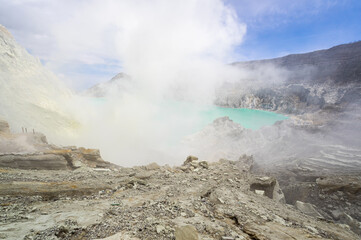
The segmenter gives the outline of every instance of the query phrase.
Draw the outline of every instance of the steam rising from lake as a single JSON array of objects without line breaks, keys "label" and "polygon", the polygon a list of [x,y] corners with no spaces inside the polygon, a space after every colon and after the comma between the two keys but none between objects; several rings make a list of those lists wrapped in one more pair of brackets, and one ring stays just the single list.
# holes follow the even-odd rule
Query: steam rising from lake
[{"label": "steam rising from lake", "polygon": [[226,79],[236,79],[238,72],[224,63],[232,59],[232,49],[240,43],[245,32],[246,26],[239,23],[235,12],[218,0],[206,1],[160,1],[123,1],[119,3],[114,1],[111,6],[105,7],[100,6],[100,10],[110,10],[110,18],[114,17],[112,23],[117,32],[116,39],[116,46],[124,71],[131,76],[132,87],[127,91],[107,97],[107,101],[101,105],[101,110],[97,104],[86,111],[79,111],[78,116],[83,124],[85,129],[81,135],[81,144],[100,148],[105,159],[123,165],[142,164],[153,161],[174,163],[175,159],[182,160],[187,154],[171,147],[172,136],[188,131],[199,119],[198,113],[199,109],[189,110],[187,115],[176,109],[164,108],[164,102],[172,100],[185,100],[199,104],[212,104],[216,86]]},{"label": "steam rising from lake", "polygon": [[[215,90],[223,81],[235,81],[238,77],[238,70],[226,64],[234,59],[232,54],[234,47],[241,43],[247,27],[239,22],[234,11],[219,0],[199,0],[173,1],[161,0],[151,1],[139,0],[137,1],[112,1],[92,2],[83,8],[73,17],[59,24],[56,29],[62,30],[61,34],[54,33],[60,40],[66,36],[75,41],[96,42],[100,40],[99,36],[105,28],[113,32],[114,39],[108,40],[115,43],[113,49],[122,64],[122,70],[131,76],[131,87],[125,91],[108,96],[106,102],[100,105],[94,103],[93,99],[65,93],[67,89],[63,87],[58,88],[59,94],[52,90],[45,91],[42,98],[32,98],[20,99],[16,105],[9,105],[1,112],[16,130],[25,125],[45,133],[51,142],[74,144],[81,146],[100,148],[104,159],[122,165],[132,165],[155,161],[172,163],[174,159],[181,161],[188,153],[173,149],[168,145],[173,136],[185,132],[199,120],[198,109],[191,109],[186,116],[175,109],[163,108],[164,102],[175,100],[195,103],[199,106],[213,104]],[[39,90],[57,80],[53,77],[35,76],[24,71],[21,78],[9,72],[16,80],[6,83],[13,90],[7,93],[11,95],[19,85],[13,82],[33,82],[25,85],[27,95],[38,96]],[[78,28],[85,20],[89,23],[90,28]],[[36,106],[29,113],[29,106]],[[12,115],[20,108],[24,110]],[[86,41],[83,36],[92,37]],[[75,46],[69,43],[65,48]],[[67,119],[67,124],[63,119],[60,115]],[[25,61],[22,65],[27,70]],[[28,72],[35,71],[32,67]],[[36,68],[42,68],[38,64]]]}]

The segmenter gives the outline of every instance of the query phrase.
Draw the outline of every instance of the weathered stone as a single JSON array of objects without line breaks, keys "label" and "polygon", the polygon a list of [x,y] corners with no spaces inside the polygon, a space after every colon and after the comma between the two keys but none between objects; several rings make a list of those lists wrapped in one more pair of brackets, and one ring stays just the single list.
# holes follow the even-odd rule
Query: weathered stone
[{"label": "weathered stone", "polygon": [[189,225],[185,225],[187,226],[177,227],[175,230],[175,239],[178,240],[199,240],[198,233],[194,226]]},{"label": "weathered stone", "polygon": [[264,191],[264,195],[268,197],[277,201],[278,202],[285,203],[285,198],[283,193],[279,186],[278,182],[275,178],[271,177],[265,176],[263,177],[257,177],[252,180],[250,186],[250,190],[253,191],[260,190]]},{"label": "weathered stone", "polygon": [[236,163],[237,166],[241,171],[248,172],[252,170],[254,163],[253,155],[249,156],[245,154],[241,156]]},{"label": "weathered stone", "polygon": [[331,210],[331,214],[333,218],[333,219],[337,220],[341,219],[340,218],[343,214],[344,213],[339,210],[333,210],[332,212]]},{"label": "weathered stone", "polygon": [[295,203],[296,208],[302,212],[303,213],[307,215],[312,216],[318,218],[323,218],[323,217],[315,208],[312,204],[306,203],[300,201],[296,201],[296,205]]},{"label": "weathered stone", "polygon": [[223,236],[222,235],[221,240],[236,240],[234,239],[236,238],[227,236]]},{"label": "weathered stone", "polygon": [[193,161],[198,161],[198,157],[197,157],[190,155],[190,157],[189,155],[185,161],[184,161],[183,165],[186,165],[192,162]]},{"label": "weathered stone", "polygon": [[145,166],[145,169],[148,170],[155,170],[160,169],[160,167],[157,163],[153,162]]},{"label": "weathered stone", "polygon": [[165,227],[162,225],[157,225],[156,227],[156,231],[158,234],[164,231],[165,231]]},{"label": "weathered stone", "polygon": [[209,169],[209,166],[207,161],[201,161],[200,163],[199,161],[199,166],[200,166],[206,169]]},{"label": "weathered stone", "polygon": [[61,170],[70,169],[67,159],[64,156],[52,154],[45,154],[23,155],[17,155],[10,154],[6,155],[0,155],[0,167],[18,168],[23,169],[38,169],[57,170]]},{"label": "weathered stone", "polygon": [[264,196],[265,195],[265,191],[263,190],[255,190],[255,193],[258,195]]}]

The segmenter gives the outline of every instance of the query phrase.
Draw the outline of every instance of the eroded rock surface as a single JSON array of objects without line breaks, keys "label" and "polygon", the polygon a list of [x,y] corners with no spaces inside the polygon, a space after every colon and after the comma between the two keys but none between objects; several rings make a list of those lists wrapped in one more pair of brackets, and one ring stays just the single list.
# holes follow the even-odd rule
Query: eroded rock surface
[{"label": "eroded rock surface", "polygon": [[78,148],[73,146],[67,147],[61,147],[49,144],[47,141],[46,136],[40,133],[33,132],[25,133],[18,133],[14,134],[10,132],[8,123],[2,119],[0,122],[0,167],[27,169],[39,169],[56,170],[75,169],[80,167],[103,168],[111,168],[116,167],[114,164],[104,161],[101,157],[99,150],[93,149]]},{"label": "eroded rock surface", "polygon": [[256,178],[267,185],[274,185],[274,177],[256,176],[250,172],[240,171],[244,159],[249,157],[243,156],[240,161],[223,160],[207,164],[208,168],[203,167],[198,163],[197,168],[190,164],[178,167],[160,166],[155,168],[147,166],[128,168],[121,168],[105,171],[89,168],[79,168],[75,170],[62,170],[54,171],[42,170],[0,169],[0,213],[0,232],[2,237],[8,239],[198,239],[268,239],[360,239],[357,235],[351,231],[349,225],[337,224],[304,214],[291,205],[284,204],[275,199],[258,195],[250,189]]}]

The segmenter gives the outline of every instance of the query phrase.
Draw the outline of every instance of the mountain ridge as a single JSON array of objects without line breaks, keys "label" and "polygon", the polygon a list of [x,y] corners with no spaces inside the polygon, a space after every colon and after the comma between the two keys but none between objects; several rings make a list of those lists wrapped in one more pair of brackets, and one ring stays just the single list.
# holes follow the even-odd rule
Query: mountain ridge
[{"label": "mountain ridge", "polygon": [[316,67],[318,71],[312,77],[320,82],[324,82],[329,79],[336,83],[341,84],[353,82],[361,83],[361,41],[357,41],[352,43],[338,45],[327,49],[313,51],[311,52],[295,54],[290,54],[282,57],[276,58],[238,62],[232,63],[232,65],[243,67],[255,67],[255,65],[269,64],[273,64],[278,67],[282,67],[294,71],[302,70],[302,67],[311,66]]}]

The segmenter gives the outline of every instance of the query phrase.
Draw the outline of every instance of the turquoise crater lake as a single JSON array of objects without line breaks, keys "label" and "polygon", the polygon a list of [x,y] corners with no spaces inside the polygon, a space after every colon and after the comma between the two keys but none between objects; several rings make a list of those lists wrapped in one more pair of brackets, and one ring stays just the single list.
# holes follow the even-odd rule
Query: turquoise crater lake
[{"label": "turquoise crater lake", "polygon": [[225,107],[199,105],[187,102],[173,101],[168,101],[163,103],[161,107],[162,111],[160,113],[162,119],[171,117],[169,115],[176,115],[179,119],[185,116],[189,116],[193,119],[197,115],[197,121],[191,122],[194,124],[192,128],[193,131],[198,131],[202,129],[209,124],[211,124],[214,120],[218,118],[227,116],[233,121],[239,124],[248,129],[257,130],[262,127],[265,126],[273,125],[275,122],[280,121],[287,119],[287,117],[283,115],[272,112],[260,110],[241,108],[223,108]]},{"label": "turquoise crater lake", "polygon": [[202,113],[206,121],[211,122],[215,119],[220,117],[227,116],[235,122],[241,124],[245,128],[256,130],[264,126],[273,125],[277,121],[285,120],[287,117],[283,115],[272,112],[265,111],[252,109],[240,108],[229,108],[217,107],[215,106],[206,111]]},{"label": "turquoise crater lake", "polygon": [[[272,112],[260,110],[241,108],[227,108],[209,105],[201,105],[184,101],[166,100],[159,104],[149,105],[156,108],[149,117],[150,123],[159,122],[162,128],[167,127],[174,130],[180,130],[174,135],[178,135],[180,134],[184,136],[197,132],[201,130],[218,118],[227,116],[233,121],[248,129],[257,130],[264,126],[272,125],[277,121],[281,121],[287,119],[286,116]],[[101,108],[106,105],[109,104],[116,108],[118,103],[117,101],[113,102],[109,99],[105,98],[92,98],[91,101],[95,106]],[[152,118],[156,120],[152,121]]]}]

